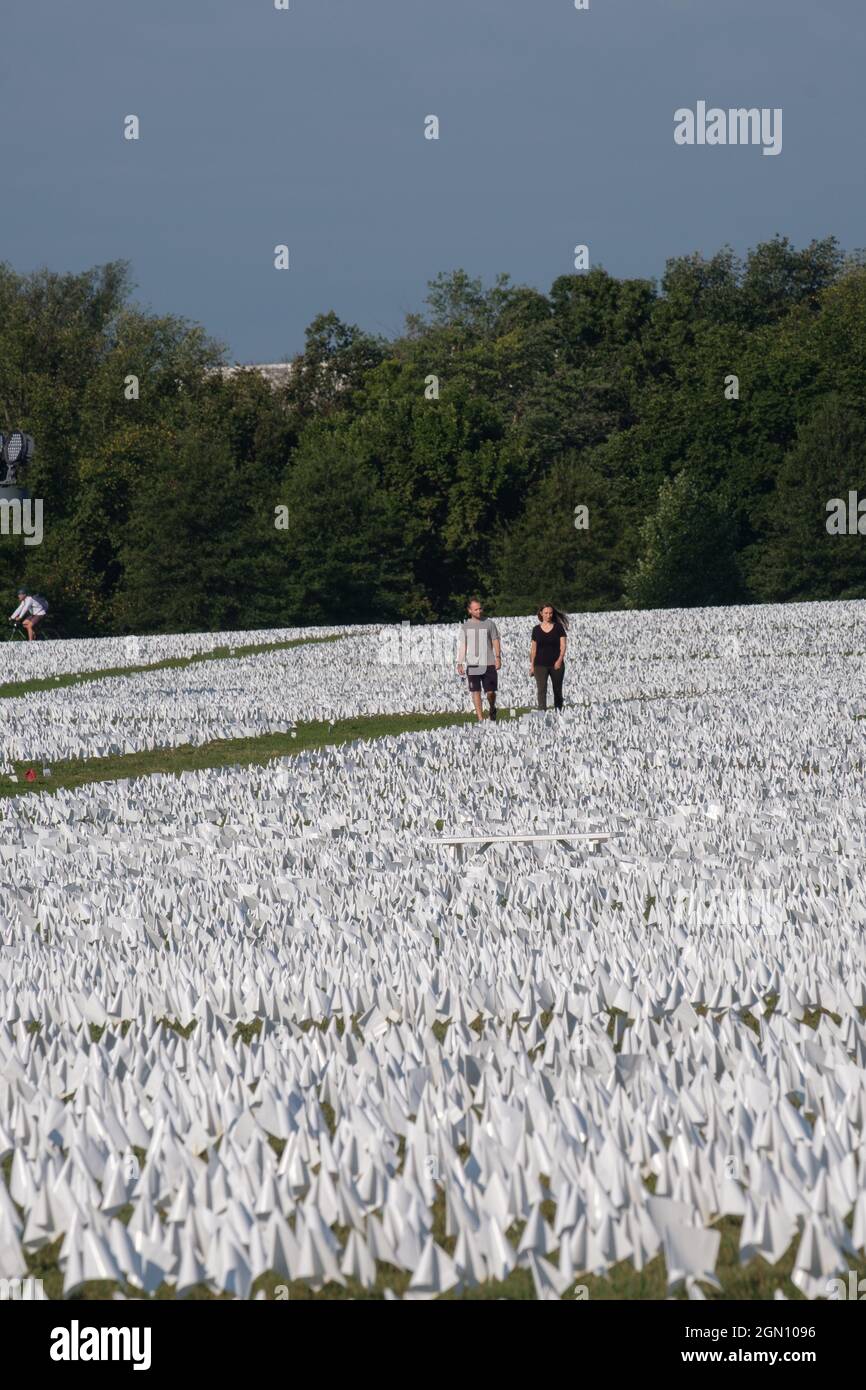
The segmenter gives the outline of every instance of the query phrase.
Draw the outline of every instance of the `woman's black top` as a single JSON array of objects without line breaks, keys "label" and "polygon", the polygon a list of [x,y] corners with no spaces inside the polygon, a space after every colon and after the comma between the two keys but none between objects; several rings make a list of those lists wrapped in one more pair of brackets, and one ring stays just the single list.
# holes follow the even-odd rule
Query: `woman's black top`
[{"label": "woman's black top", "polygon": [[535,664],[546,667],[552,667],[559,658],[561,638],[566,635],[565,630],[560,622],[556,621],[549,632],[545,632],[540,624],[535,626],[532,633],[532,640],[536,643]]}]

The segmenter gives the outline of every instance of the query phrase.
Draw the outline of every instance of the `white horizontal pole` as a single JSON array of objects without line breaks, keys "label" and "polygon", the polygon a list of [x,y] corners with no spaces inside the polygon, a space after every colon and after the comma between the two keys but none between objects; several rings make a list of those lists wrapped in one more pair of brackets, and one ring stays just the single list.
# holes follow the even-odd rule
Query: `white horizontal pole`
[{"label": "white horizontal pole", "polygon": [[459,845],[509,843],[523,843],[561,841],[601,841],[611,838],[611,833],[595,833],[589,834],[564,832],[544,835],[507,835],[503,836],[489,835],[470,837],[424,837],[423,842],[430,844]]}]

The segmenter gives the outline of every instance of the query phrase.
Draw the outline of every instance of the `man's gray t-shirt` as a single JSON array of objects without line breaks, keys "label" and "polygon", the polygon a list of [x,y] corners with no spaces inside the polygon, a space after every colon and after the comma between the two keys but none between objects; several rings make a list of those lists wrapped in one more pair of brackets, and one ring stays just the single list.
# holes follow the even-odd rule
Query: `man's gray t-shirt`
[{"label": "man's gray t-shirt", "polygon": [[465,661],[467,673],[473,675],[483,674],[487,667],[495,662],[495,653],[492,645],[494,640],[499,640],[499,632],[493,619],[475,619],[469,618],[462,625],[460,650],[465,652]]}]

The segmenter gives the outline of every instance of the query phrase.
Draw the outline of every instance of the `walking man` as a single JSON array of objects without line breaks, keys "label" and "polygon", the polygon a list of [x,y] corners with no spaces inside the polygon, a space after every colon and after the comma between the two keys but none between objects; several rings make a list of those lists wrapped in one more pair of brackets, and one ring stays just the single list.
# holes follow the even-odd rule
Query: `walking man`
[{"label": "walking man", "polygon": [[457,672],[462,678],[465,666],[468,679],[468,687],[471,694],[478,722],[483,720],[481,692],[485,692],[488,698],[490,719],[495,721],[497,716],[496,703],[496,694],[498,686],[498,672],[501,667],[501,644],[498,630],[493,620],[483,618],[483,607],[478,598],[473,597],[467,605],[468,617],[461,626],[457,657]]}]

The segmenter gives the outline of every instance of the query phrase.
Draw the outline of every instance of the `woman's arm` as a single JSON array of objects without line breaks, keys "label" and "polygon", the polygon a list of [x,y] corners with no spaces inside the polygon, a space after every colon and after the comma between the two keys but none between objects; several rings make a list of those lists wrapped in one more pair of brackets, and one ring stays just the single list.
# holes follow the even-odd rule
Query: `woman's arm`
[{"label": "woman's arm", "polygon": [[530,644],[530,673],[534,673],[534,669],[537,646],[535,638],[533,637]]},{"label": "woman's arm", "polygon": [[560,639],[560,649],[559,656],[555,664],[554,669],[559,669],[563,664],[567,646],[567,638],[564,632]]}]

